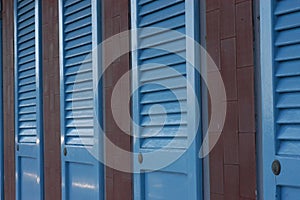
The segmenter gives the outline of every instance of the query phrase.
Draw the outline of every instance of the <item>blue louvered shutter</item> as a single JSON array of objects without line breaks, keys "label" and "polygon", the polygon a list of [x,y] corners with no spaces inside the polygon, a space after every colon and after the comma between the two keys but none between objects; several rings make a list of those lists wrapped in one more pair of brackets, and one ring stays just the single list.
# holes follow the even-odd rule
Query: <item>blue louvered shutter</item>
[{"label": "blue louvered shutter", "polygon": [[15,134],[16,152],[15,156],[16,160],[16,195],[17,199],[43,199],[43,143],[42,110],[42,94],[41,90],[42,86],[41,77],[41,66],[40,59],[41,55],[40,40],[39,9],[40,2],[37,0],[16,0],[15,3]]},{"label": "blue louvered shutter", "polygon": [[[197,1],[189,0],[161,0],[157,1],[145,0],[132,1],[132,26],[138,28],[137,34],[133,40],[133,46],[137,46],[138,51],[133,52],[133,68],[137,68],[133,75],[133,85],[135,89],[133,97],[133,114],[134,122],[140,126],[134,128],[134,135],[138,136],[134,141],[133,149],[137,156],[134,157],[134,166],[135,172],[141,172],[134,175],[134,199],[167,199],[178,200],[185,199],[194,200],[202,198],[201,179],[201,168],[200,161],[197,157],[199,134],[189,147],[189,141],[193,140],[198,130],[196,122],[200,112],[196,114],[196,102],[191,93],[199,94],[200,84],[194,69],[187,68],[186,57],[194,55],[193,45],[187,50],[186,35],[196,39],[194,34],[200,34],[195,23],[198,10]],[[180,158],[161,169],[154,167],[157,163],[180,154],[184,154]],[[142,28],[160,28],[172,30],[148,30]],[[150,152],[158,152],[152,157]],[[189,82],[192,87],[187,87]]]},{"label": "blue louvered shutter", "polygon": [[[300,192],[300,175],[298,170],[300,165],[300,81],[300,0],[288,1],[277,1],[266,1],[262,3],[262,79],[263,130],[264,188],[265,199],[298,199]],[[274,166],[280,162],[281,170],[278,176],[273,173],[271,168],[272,162]]]},{"label": "blue louvered shutter", "polygon": [[60,29],[61,83],[61,146],[62,152],[61,156],[62,168],[62,198],[66,200],[69,199],[103,199],[103,168],[101,164],[98,160],[102,145],[100,145],[101,136],[100,131],[97,127],[100,118],[99,116],[101,105],[101,89],[98,85],[97,75],[99,70],[98,60],[96,58],[92,59],[92,50],[97,46],[101,29],[98,29],[98,17],[100,12],[99,3],[95,0],[60,0]]}]

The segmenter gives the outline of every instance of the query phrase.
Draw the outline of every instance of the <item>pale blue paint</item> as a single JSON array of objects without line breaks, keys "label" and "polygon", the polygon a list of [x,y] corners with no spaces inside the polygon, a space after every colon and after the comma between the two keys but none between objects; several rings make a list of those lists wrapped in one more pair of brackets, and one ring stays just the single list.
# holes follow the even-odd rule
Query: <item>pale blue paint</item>
[{"label": "pale blue paint", "polygon": [[[188,199],[193,200],[202,199],[202,164],[198,156],[199,147],[201,142],[201,133],[197,134],[195,140],[191,142],[191,147],[186,146],[192,140],[194,135],[201,131],[201,126],[197,129],[197,118],[201,121],[200,114],[197,110],[197,104],[201,105],[200,96],[200,78],[194,69],[186,66],[193,65],[199,68],[199,58],[192,59],[192,63],[187,63],[183,57],[165,52],[161,48],[171,51],[177,51],[184,57],[192,57],[200,51],[195,47],[186,48],[186,37],[181,38],[179,34],[175,34],[171,32],[153,34],[152,30],[148,31],[132,32],[132,48],[140,50],[132,52],[132,88],[139,88],[133,94],[133,120],[139,127],[133,124],[133,136],[144,136],[144,139],[134,138],[133,149],[135,153],[142,153],[144,157],[143,163],[138,163],[138,156],[134,156],[133,161],[134,173],[134,199]],[[199,41],[200,32],[199,27],[199,8],[198,1],[191,0],[185,1],[174,0],[170,1],[161,1],[133,0],[131,4],[131,22],[133,28],[144,28],[155,27],[175,30]],[[180,159],[161,169],[153,168],[156,162],[169,158],[177,154],[179,152],[184,152]],[[167,113],[165,123],[161,122],[163,108],[150,109],[154,104],[158,104],[164,108]],[[176,70],[177,74],[164,67],[157,67],[158,64],[171,66]],[[157,157],[151,157],[148,152],[158,151]],[[166,150],[160,150],[171,142],[175,142]],[[196,102],[192,97],[195,92],[200,102]],[[156,136],[151,136],[157,129],[161,129]],[[187,77],[187,79],[180,79],[178,75]],[[174,134],[179,129],[179,135]],[[193,87],[187,87],[188,83]],[[184,125],[179,128],[179,124]],[[161,85],[165,84],[167,88]]]},{"label": "pale blue paint", "polygon": [[42,68],[41,62],[42,58],[41,37],[41,2],[38,0],[27,0],[20,2],[16,0],[14,2],[15,51],[15,143],[16,149],[15,157],[16,169],[16,199],[43,199],[44,194],[43,185],[44,180],[43,175],[43,137],[42,96]]},{"label": "pale blue paint", "polygon": [[[269,0],[265,1],[261,1],[261,28],[261,76],[262,120],[262,135],[263,185],[263,193],[264,199],[299,199],[300,179],[298,169],[300,165],[300,161],[299,157],[300,153],[299,132],[300,128],[299,93],[299,75],[300,69],[298,65],[300,55],[298,50],[300,38],[299,31],[300,25],[299,21],[300,9],[300,1],[274,1]],[[280,175],[276,176],[272,174],[271,165],[274,159],[280,160],[282,168]]]},{"label": "pale blue paint", "polygon": [[[97,125],[97,122],[102,127],[102,78],[98,84],[98,78],[101,71],[101,59],[95,56],[93,60],[87,64],[81,65],[82,61],[87,61],[87,55],[98,54],[94,50],[101,41],[101,9],[99,1],[95,0],[71,0],[67,1],[59,0],[60,54],[60,91],[61,119],[61,153],[62,175],[62,199],[104,199],[104,181],[103,164],[96,159],[103,159],[103,145],[102,132]],[[64,149],[68,151],[64,156]],[[77,122],[77,126],[73,125]],[[91,152],[95,153],[92,156]]]}]

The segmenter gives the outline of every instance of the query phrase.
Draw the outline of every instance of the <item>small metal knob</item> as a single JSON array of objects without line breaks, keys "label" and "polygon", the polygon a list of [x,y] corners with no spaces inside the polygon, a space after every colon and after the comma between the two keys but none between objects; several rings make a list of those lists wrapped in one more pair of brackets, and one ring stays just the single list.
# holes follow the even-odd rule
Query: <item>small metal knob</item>
[{"label": "small metal knob", "polygon": [[138,159],[139,163],[142,164],[143,162],[143,155],[140,153],[139,152]]},{"label": "small metal knob", "polygon": [[65,157],[67,154],[67,150],[65,146],[63,151],[64,155]]},{"label": "small metal knob", "polygon": [[281,170],[281,165],[279,160],[274,160],[272,164],[272,171],[274,175],[278,176],[280,174]]}]

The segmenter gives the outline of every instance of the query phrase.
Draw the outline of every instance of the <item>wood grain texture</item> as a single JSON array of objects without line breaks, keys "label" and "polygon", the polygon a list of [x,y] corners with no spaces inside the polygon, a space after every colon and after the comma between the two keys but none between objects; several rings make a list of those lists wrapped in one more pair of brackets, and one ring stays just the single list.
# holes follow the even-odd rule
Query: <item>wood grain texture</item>
[{"label": "wood grain texture", "polygon": [[254,83],[253,29],[252,18],[252,0],[224,0],[220,1],[214,0],[206,0],[206,6],[207,48],[208,52],[214,60],[220,70],[226,90],[227,96],[227,113],[223,133],[219,141],[213,150],[210,155],[210,191],[212,200],[225,199],[255,199],[256,183],[255,141],[255,116]]},{"label": "wood grain texture", "polygon": [[[122,75],[130,69],[130,58],[129,54],[126,54],[117,59],[108,67],[104,73],[105,113],[105,122],[104,127],[106,136],[117,146],[127,151],[131,151],[131,138],[128,134],[130,131],[130,126],[131,122],[129,117],[122,117],[122,124],[127,124],[126,129],[126,133],[120,129],[114,120],[112,113],[111,102],[111,95],[115,85]],[[107,39],[114,35],[130,29],[129,6],[131,1],[127,0],[103,0],[103,9],[104,13],[102,14],[104,23],[103,27],[104,39]],[[106,200],[130,200],[133,198],[132,183],[132,174],[119,171],[106,166],[105,185],[106,183]],[[121,100],[124,99],[130,94],[130,86],[128,82],[125,91],[119,96],[118,108],[113,108],[122,116],[127,115],[124,111],[126,107],[131,106]],[[116,152],[111,151],[110,149],[106,149],[106,159],[111,159],[115,163],[127,165],[131,163],[131,160],[123,161],[120,162],[121,159]],[[114,49],[119,49],[121,44],[115,44]]]},{"label": "wood grain texture", "polygon": [[15,199],[15,158],[14,117],[14,25],[13,27],[14,21],[13,16],[14,12],[13,5],[13,1],[2,1],[2,13],[3,27],[2,31],[3,35],[3,98],[4,126],[4,188],[4,196],[6,200]]},{"label": "wood grain texture", "polygon": [[41,1],[42,5],[42,39],[43,59],[42,63],[43,87],[43,101],[44,145],[44,188],[45,200],[61,199],[61,170],[60,147],[60,92],[59,94],[60,89],[59,58],[59,51],[58,12],[58,0],[46,0],[45,1]]}]

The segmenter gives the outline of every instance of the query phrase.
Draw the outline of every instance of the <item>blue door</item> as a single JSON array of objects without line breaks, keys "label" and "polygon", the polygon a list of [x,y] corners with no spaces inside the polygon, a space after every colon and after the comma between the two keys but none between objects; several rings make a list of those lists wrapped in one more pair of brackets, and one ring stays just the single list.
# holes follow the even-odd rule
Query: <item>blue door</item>
[{"label": "blue door", "polygon": [[43,199],[43,147],[42,106],[41,57],[41,49],[40,45],[41,39],[40,19],[41,19],[39,6],[41,2],[37,0],[22,0],[24,1],[15,0],[15,16],[14,14],[15,22],[15,141],[16,185],[16,195],[17,199],[39,200]]},{"label": "blue door", "polygon": [[185,199],[192,200],[202,199],[202,188],[201,161],[198,157],[200,138],[199,130],[200,113],[198,100],[200,87],[199,77],[196,68],[195,47],[193,43],[188,43],[186,36],[197,41],[200,34],[197,21],[199,12],[198,0],[161,0],[157,1],[145,0],[133,0],[131,5],[132,13],[132,27],[138,29],[132,33],[132,45],[133,49],[132,58],[133,78],[132,82],[133,98],[133,121],[134,141],[133,148],[135,154],[133,160],[134,174],[134,200],[142,199],[153,200],[164,199],[181,200]]},{"label": "blue door", "polygon": [[60,52],[61,102],[61,151],[62,173],[62,199],[66,200],[79,199],[103,199],[104,195],[103,176],[103,167],[98,160],[102,153],[102,145],[101,132],[99,126],[101,123],[102,104],[101,83],[98,82],[98,74],[100,71],[99,58],[95,50],[99,41],[101,30],[98,26],[100,23],[101,10],[97,0],[59,0],[60,9]]},{"label": "blue door", "polygon": [[300,172],[299,174],[300,161],[300,64],[300,1],[296,0],[292,1],[267,0],[261,2],[261,73],[262,95],[262,129],[263,151],[263,159],[264,199],[299,199],[300,195]]}]

